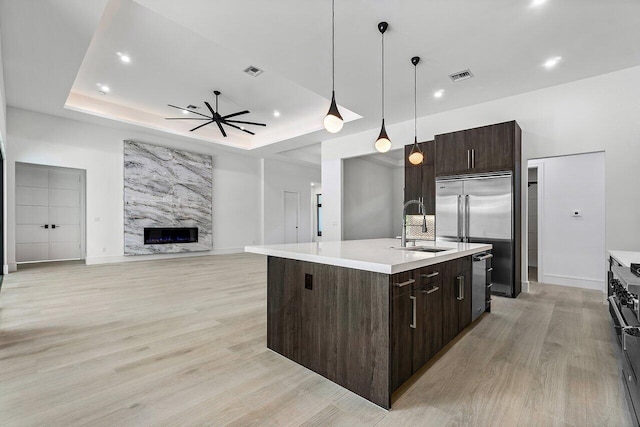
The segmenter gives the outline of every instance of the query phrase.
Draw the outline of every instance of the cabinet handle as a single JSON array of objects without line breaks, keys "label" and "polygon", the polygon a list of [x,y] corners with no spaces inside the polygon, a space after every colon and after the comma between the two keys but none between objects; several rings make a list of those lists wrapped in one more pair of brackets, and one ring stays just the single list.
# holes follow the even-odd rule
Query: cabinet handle
[{"label": "cabinet handle", "polygon": [[486,270],[487,272],[491,272],[493,270],[492,266],[491,268],[487,268]]},{"label": "cabinet handle", "polygon": [[493,258],[493,254],[486,254],[476,258],[477,261],[480,261],[488,259]]},{"label": "cabinet handle", "polygon": [[439,290],[440,288],[436,286],[435,286],[430,290],[425,292],[428,294],[434,293],[435,292]]},{"label": "cabinet handle", "polygon": [[395,283],[395,286],[398,287],[403,287],[415,283],[415,279],[411,279],[401,283]]},{"label": "cabinet handle", "polygon": [[430,278],[435,277],[439,275],[439,273],[438,271],[434,271],[434,272],[427,274],[422,274],[421,277],[424,278]]},{"label": "cabinet handle", "polygon": [[471,169],[471,150],[467,150],[467,169]]},{"label": "cabinet handle", "polygon": [[410,298],[412,302],[412,322],[410,326],[411,328],[415,329],[416,327],[416,297],[414,296],[410,296]]},{"label": "cabinet handle", "polygon": [[458,293],[457,300],[461,301],[464,300],[464,276],[457,276],[458,286]]},{"label": "cabinet handle", "polygon": [[475,168],[475,149],[472,149],[471,152],[471,168]]}]

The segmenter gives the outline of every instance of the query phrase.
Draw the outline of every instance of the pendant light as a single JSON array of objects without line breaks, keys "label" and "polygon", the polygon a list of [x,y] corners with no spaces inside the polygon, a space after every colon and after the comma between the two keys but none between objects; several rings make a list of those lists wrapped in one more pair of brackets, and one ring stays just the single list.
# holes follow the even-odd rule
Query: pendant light
[{"label": "pendant light", "polygon": [[332,98],[329,110],[324,119],[324,126],[327,131],[331,133],[338,133],[342,128],[344,123],[341,115],[338,109],[335,99],[335,0],[332,0]]},{"label": "pendant light", "polygon": [[410,153],[408,157],[409,162],[414,165],[418,165],[424,162],[424,155],[417,142],[417,66],[420,61],[420,57],[416,56],[411,58],[411,62],[414,66],[414,144]]},{"label": "pendant light", "polygon": [[382,124],[380,133],[375,143],[375,147],[377,151],[381,153],[385,153],[389,151],[392,145],[385,128],[385,106],[385,102],[384,71],[384,34],[388,27],[388,22],[380,22],[378,25],[378,29],[382,36]]}]

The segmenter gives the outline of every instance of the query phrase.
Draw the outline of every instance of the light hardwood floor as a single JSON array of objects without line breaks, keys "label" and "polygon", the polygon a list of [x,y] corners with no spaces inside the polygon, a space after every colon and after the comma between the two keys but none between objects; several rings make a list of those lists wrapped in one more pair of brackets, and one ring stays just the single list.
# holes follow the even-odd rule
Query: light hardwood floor
[{"label": "light hardwood floor", "polygon": [[485,315],[397,393],[390,413],[296,364],[266,349],[266,258],[243,254],[93,266],[67,265],[28,268],[6,277],[0,296],[0,425],[5,426],[22,425],[61,426],[76,425],[107,426],[140,425],[298,425],[457,426],[461,425],[496,426],[630,426],[610,320],[602,294],[592,291],[537,284],[517,299],[494,298],[493,313]]}]

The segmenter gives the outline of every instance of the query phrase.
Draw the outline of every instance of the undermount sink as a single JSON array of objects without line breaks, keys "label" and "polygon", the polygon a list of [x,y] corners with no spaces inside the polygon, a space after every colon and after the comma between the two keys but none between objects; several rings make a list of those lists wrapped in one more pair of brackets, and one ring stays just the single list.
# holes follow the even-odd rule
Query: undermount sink
[{"label": "undermount sink", "polygon": [[414,246],[412,247],[396,247],[393,249],[412,251],[435,253],[451,250],[450,248],[425,247],[423,246]]}]

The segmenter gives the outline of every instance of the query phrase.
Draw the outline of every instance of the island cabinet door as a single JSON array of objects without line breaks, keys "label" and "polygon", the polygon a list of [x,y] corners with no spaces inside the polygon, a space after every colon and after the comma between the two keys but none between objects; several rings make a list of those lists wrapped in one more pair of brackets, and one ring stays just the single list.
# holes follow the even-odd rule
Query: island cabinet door
[{"label": "island cabinet door", "polygon": [[459,329],[458,300],[458,282],[457,278],[460,272],[458,260],[453,260],[442,264],[443,266],[442,289],[443,312],[442,319],[443,346],[447,344],[458,334]]},{"label": "island cabinet door", "polygon": [[416,326],[413,332],[413,364],[412,369],[414,373],[421,368],[429,359],[439,351],[442,346],[442,264],[436,265],[420,269],[417,279],[417,285],[415,286],[414,295],[416,299]]},{"label": "island cabinet door", "polygon": [[460,269],[457,277],[461,277],[462,284],[460,283],[458,291],[458,315],[459,317],[458,322],[459,332],[471,324],[472,314],[472,266],[470,257],[465,257],[460,259],[459,266]]},{"label": "island cabinet door", "polygon": [[391,292],[391,302],[390,306],[391,310],[391,391],[394,391],[408,379],[412,374],[412,344],[415,308],[416,308],[416,301],[413,297],[413,289],[416,281],[414,272],[410,271],[393,275],[390,280]]}]

